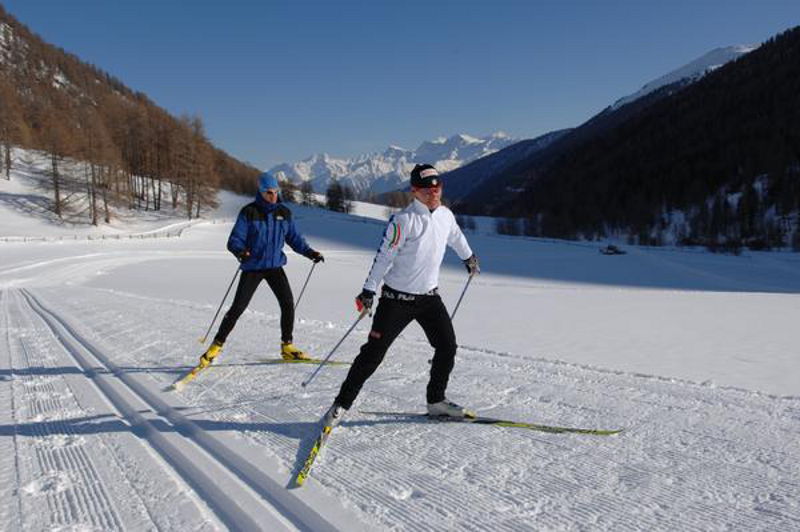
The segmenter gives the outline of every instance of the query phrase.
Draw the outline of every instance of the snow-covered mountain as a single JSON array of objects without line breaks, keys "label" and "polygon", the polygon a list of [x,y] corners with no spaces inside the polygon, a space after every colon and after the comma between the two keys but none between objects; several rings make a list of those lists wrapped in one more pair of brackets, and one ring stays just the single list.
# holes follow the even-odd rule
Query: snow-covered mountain
[{"label": "snow-covered mountain", "polygon": [[382,152],[363,155],[347,159],[333,157],[327,154],[317,154],[299,162],[279,164],[270,169],[276,176],[297,183],[309,181],[317,192],[324,192],[331,180],[337,179],[344,185],[349,186],[359,195],[377,194],[397,189],[409,179],[409,173],[415,163],[431,163],[442,172],[450,171],[504,148],[519,141],[502,132],[498,132],[486,137],[478,138],[464,134],[460,134],[424,142],[414,150],[391,145]]},{"label": "snow-covered mountain", "polygon": [[[382,152],[362,155],[352,158],[336,158],[324,153],[315,155],[299,162],[278,164],[269,170],[279,177],[297,183],[309,181],[316,192],[324,192],[331,180],[336,179],[349,186],[360,196],[382,193],[400,188],[408,179],[409,172],[415,163],[427,162],[433,164],[442,172],[449,172],[465,166],[479,159],[497,152],[521,140],[512,138],[501,132],[486,137],[478,138],[463,134],[440,138],[422,143],[417,149],[411,150],[396,146],[390,146]],[[606,114],[664,87],[672,85],[684,86],[694,82],[723,65],[755,49],[758,45],[736,45],[715,49],[681,67],[645,84],[639,91],[619,99],[600,114]]]},{"label": "snow-covered mountain", "polygon": [[743,55],[757,48],[759,45],[737,45],[717,48],[687,64],[660,77],[645,84],[641,89],[634,93],[619,99],[610,107],[613,109],[617,109],[663,87],[677,83],[684,85],[695,82],[706,74]]},{"label": "snow-covered mountain", "polygon": [[539,174],[530,169],[544,161],[552,161],[571,150],[577,149],[582,143],[602,135],[642,112],[654,103],[698,81],[707,74],[757,48],[757,45],[736,45],[715,49],[688,63],[644,85],[639,91],[619,99],[576,128],[551,132],[531,140],[526,140],[474,163],[465,165],[446,177],[448,184],[448,199],[460,202],[459,208],[467,210],[485,209],[487,202],[503,203],[524,186],[524,176]]}]

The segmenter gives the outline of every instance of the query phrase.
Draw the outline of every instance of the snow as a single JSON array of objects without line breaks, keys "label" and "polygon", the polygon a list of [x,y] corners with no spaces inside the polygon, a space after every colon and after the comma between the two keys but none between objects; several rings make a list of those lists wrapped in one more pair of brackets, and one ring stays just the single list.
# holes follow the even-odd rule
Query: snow
[{"label": "snow", "polygon": [[53,86],[56,88],[68,87],[70,84],[69,80],[63,73],[59,71],[53,75]]},{"label": "snow", "polygon": [[0,23],[0,63],[5,63],[9,60],[10,50],[10,46],[13,41],[13,30],[10,25],[4,23]]},{"label": "snow", "polygon": [[697,59],[646,84],[638,91],[616,101],[610,108],[617,109],[658,89],[682,81],[694,81],[725,64],[757,48],[757,45],[737,45],[733,46],[717,48],[705,54]]},{"label": "snow", "polygon": [[[13,149],[14,168],[11,180],[6,180],[4,170],[0,179],[0,211],[2,215],[2,228],[0,232],[0,240],[48,239],[52,240],[78,237],[89,238],[140,236],[144,234],[155,232],[172,235],[181,228],[192,224],[179,213],[170,211],[158,213],[153,211],[133,214],[123,210],[114,210],[111,224],[102,224],[96,227],[88,225],[88,204],[81,189],[77,195],[69,186],[63,191],[66,207],[63,221],[52,212],[53,195],[46,191],[50,181],[49,173],[50,159],[45,153]],[[83,169],[66,161],[63,165],[66,170],[82,175]],[[220,211],[219,216],[235,216],[234,212]]]},{"label": "snow", "polygon": [[[788,253],[751,253],[738,257],[624,246],[627,255],[603,256],[596,245],[469,233],[484,272],[471,284],[454,322],[460,346],[448,396],[489,416],[568,426],[626,429],[617,436],[558,435],[508,428],[409,421],[361,411],[422,411],[431,349],[417,324],[403,332],[332,438],[303,489],[287,488],[315,434],[316,423],[335,395],[348,367],[326,366],[306,389],[299,387],[314,366],[265,364],[278,356],[280,315],[274,296],[262,286],[235,329],[216,364],[179,394],[163,390],[203,352],[199,343],[238,265],[224,248],[233,215],[251,199],[223,193],[216,217],[186,227],[179,238],[2,242],[4,236],[82,236],[97,230],[78,224],[57,224],[39,209],[41,194],[26,175],[13,174],[11,181],[0,180],[0,476],[0,521],[13,530],[220,530],[224,529],[457,530],[800,530],[800,361],[795,330],[800,319],[800,255]],[[357,217],[292,205],[298,227],[327,260],[315,269],[297,313],[295,343],[324,357],[356,319],[353,303],[370,266],[386,215],[385,208],[356,204]],[[449,253],[439,284],[444,302],[452,309],[467,279],[462,265]],[[127,235],[181,222],[179,218],[127,217],[105,230]],[[360,323],[332,358],[351,362],[369,332],[369,319]],[[286,272],[295,291],[302,286],[312,264],[290,252]]]}]

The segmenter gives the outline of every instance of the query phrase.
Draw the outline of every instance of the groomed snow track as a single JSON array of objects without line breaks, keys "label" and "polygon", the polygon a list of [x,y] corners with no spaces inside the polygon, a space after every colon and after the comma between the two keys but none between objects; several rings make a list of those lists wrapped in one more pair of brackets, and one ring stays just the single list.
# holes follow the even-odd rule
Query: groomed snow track
[{"label": "groomed snow track", "polygon": [[226,527],[236,530],[333,530],[337,528],[296,496],[216,438],[186,418],[133,376],[121,370],[64,319],[48,308],[31,292],[24,289],[20,291],[7,291],[5,295],[10,298],[16,292],[44,322],[74,361],[97,387],[98,391],[110,402],[136,435],[158,453],[180,479],[193,489]]}]

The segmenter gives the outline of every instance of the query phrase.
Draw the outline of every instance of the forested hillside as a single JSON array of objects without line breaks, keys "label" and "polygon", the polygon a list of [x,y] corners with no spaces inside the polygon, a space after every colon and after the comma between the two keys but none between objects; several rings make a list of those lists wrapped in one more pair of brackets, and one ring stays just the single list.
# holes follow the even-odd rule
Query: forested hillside
[{"label": "forested hillside", "polygon": [[[53,209],[60,217],[66,204],[66,191],[81,186],[89,199],[91,223],[109,218],[109,203],[126,205],[131,208],[161,210],[163,206],[182,210],[188,217],[197,216],[202,206],[213,206],[216,191],[221,187],[240,192],[251,191],[257,170],[235,159],[211,144],[205,134],[202,120],[196,116],[174,117],[151,101],[145,94],[131,90],[119,80],[65,51],[48,44],[0,7],[0,146],[3,178],[9,179],[12,162],[11,147],[15,145],[47,152],[51,160],[48,176],[53,199]],[[83,170],[77,178],[75,165]]]},{"label": "forested hillside", "polygon": [[572,145],[554,157],[534,160],[507,173],[504,182],[518,184],[514,194],[500,187],[482,190],[466,202],[474,213],[483,204],[491,215],[525,218],[520,230],[532,235],[568,238],[591,238],[615,235],[643,244],[680,243],[737,249],[743,245],[759,249],[791,246],[800,249],[797,215],[800,204],[800,27],[779,35],[743,57],[707,75],[703,79],[657,101],[602,132],[574,142],[574,138],[563,138]]}]

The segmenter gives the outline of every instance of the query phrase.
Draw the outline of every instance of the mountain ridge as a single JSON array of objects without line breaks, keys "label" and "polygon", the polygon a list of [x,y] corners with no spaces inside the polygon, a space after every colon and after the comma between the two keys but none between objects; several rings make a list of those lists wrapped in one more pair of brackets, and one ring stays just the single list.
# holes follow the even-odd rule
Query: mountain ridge
[{"label": "mountain ridge", "polygon": [[[523,191],[513,196],[496,197],[487,213],[524,217],[530,221],[528,231],[530,235],[567,238],[595,238],[610,234],[622,235],[633,242],[659,245],[672,234],[676,243],[728,250],[800,248],[800,79],[800,25],[775,36],[751,52],[716,69],[676,93],[663,86],[665,94],[640,111],[574,144],[549,161],[533,161],[517,169]],[[629,104],[606,116],[626,111]]]},{"label": "mountain ridge", "polygon": [[[719,63],[726,59],[728,63],[741,57],[758,47],[750,45],[735,45],[715,49],[684,65],[646,84],[637,92],[619,99],[577,127],[567,130],[552,142],[538,150],[513,152],[508,148],[492,155],[488,159],[504,160],[501,164],[493,164],[498,168],[487,175],[483,166],[473,162],[447,174],[448,183],[460,183],[455,187],[448,185],[448,198],[453,200],[456,208],[466,213],[483,214],[490,212],[500,215],[507,210],[501,205],[508,203],[498,191],[503,191],[512,196],[517,193],[542,172],[582,144],[605,133],[634,118],[652,105],[696,83],[720,67]],[[462,183],[474,183],[463,187]]]},{"label": "mountain ridge", "polygon": [[[316,192],[324,193],[331,181],[338,180],[364,198],[380,196],[406,186],[409,173],[415,163],[431,163],[448,176],[447,198],[463,204],[465,196],[483,187],[513,187],[514,177],[528,160],[554,153],[549,147],[569,146],[590,132],[620,121],[619,116],[630,116],[652,102],[695,82],[725,63],[736,59],[758,47],[751,45],[735,45],[714,49],[686,64],[647,83],[638,91],[618,99],[579,127],[555,130],[530,139],[514,139],[500,131],[484,137],[476,137],[463,133],[422,142],[414,151],[392,143],[384,151],[357,155],[349,158],[337,158],[323,152],[294,163],[281,163],[268,169],[278,177],[298,184],[309,181]],[[558,143],[575,130],[588,125],[572,139],[568,138],[562,145]],[[509,177],[501,179],[500,184],[494,182],[497,173],[504,173]],[[606,118],[629,104],[635,105],[610,118]],[[485,157],[491,160],[480,163]]]},{"label": "mountain ridge", "polygon": [[396,189],[408,181],[410,171],[416,163],[431,163],[443,173],[500,150],[519,141],[501,130],[483,138],[461,133],[422,142],[416,149],[407,149],[392,143],[384,151],[358,155],[351,158],[335,158],[326,153],[316,154],[295,163],[282,163],[269,169],[276,177],[296,183],[310,182],[315,191],[324,192],[333,180],[337,180],[361,196],[376,195]]}]

